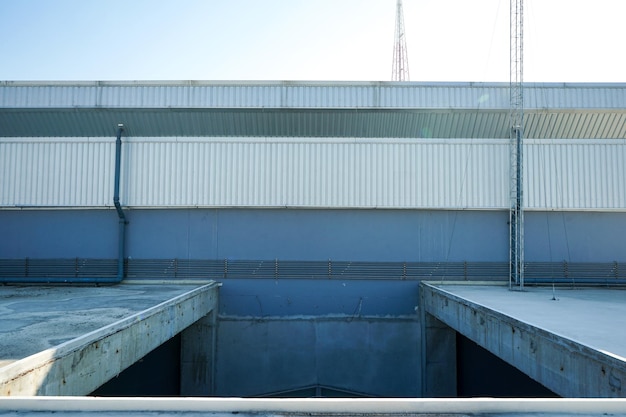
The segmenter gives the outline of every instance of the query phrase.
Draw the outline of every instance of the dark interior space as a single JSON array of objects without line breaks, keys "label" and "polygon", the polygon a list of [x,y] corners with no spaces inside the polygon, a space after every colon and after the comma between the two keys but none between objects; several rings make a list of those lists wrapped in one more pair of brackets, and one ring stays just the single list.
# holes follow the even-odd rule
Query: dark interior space
[{"label": "dark interior space", "polygon": [[558,395],[520,371],[457,332],[456,340],[457,346],[457,397],[537,397],[541,398],[558,397]]},{"label": "dark interior space", "polygon": [[178,334],[145,356],[140,360],[90,394],[94,396],[178,396],[180,392],[180,358],[181,338]]}]

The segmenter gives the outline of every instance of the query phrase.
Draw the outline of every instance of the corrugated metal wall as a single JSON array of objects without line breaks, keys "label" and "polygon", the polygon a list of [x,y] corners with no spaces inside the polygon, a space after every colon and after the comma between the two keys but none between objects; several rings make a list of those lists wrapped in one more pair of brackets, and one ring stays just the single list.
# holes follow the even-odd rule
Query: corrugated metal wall
[{"label": "corrugated metal wall", "polygon": [[527,140],[525,146],[525,180],[526,206],[531,209],[597,209],[622,210],[626,209],[626,141],[605,141],[599,145],[596,141],[586,140],[575,141],[567,140],[535,141]]},{"label": "corrugated metal wall", "polygon": [[[126,124],[128,137],[175,136],[224,137],[266,137],[431,138],[508,138],[509,85],[505,83],[404,83],[382,82],[219,82],[197,81],[143,82],[0,82],[0,137],[96,137],[113,136],[118,123]],[[595,84],[525,83],[525,137],[540,139],[626,139],[626,84]]]},{"label": "corrugated metal wall", "polygon": [[114,139],[106,138],[91,139],[87,138],[76,139],[66,138],[58,139],[50,138],[21,139],[0,141],[0,205],[4,207],[20,206],[25,207],[99,207],[112,205],[112,196],[115,152]]},{"label": "corrugated metal wall", "polygon": [[[151,82],[21,82],[0,81],[0,107],[19,108],[79,108],[83,107],[134,108],[208,108],[374,108],[509,109],[509,83],[402,83],[380,82],[218,82],[186,81]],[[525,108],[530,109],[560,108],[567,109],[610,108],[623,108],[626,100],[626,86],[622,84],[597,84],[527,83],[524,88]]]},{"label": "corrugated metal wall", "polygon": [[439,141],[421,142],[397,141],[391,144],[378,141],[326,142],[296,140],[277,142],[190,141],[176,142],[145,140],[133,140],[128,151],[127,203],[134,206],[214,206],[312,207],[429,208],[443,207],[454,208],[464,207],[483,208],[499,207],[507,179],[494,174],[507,168],[502,165],[507,149],[501,142],[478,143],[459,141],[453,145]]},{"label": "corrugated metal wall", "polygon": [[[352,109],[300,110],[236,109],[226,110],[214,109],[190,110],[150,109],[146,110],[108,109],[77,109],[17,111],[0,111],[0,138],[33,137],[100,137],[115,136],[117,124],[121,122],[126,125],[126,135],[130,137],[237,137],[364,138],[380,139],[385,138],[491,139],[496,138],[505,139],[509,137],[508,112],[499,110],[384,110]],[[603,111],[549,112],[525,110],[525,138],[540,139],[626,139],[626,112]]]},{"label": "corrugated metal wall", "polygon": [[[271,138],[125,138],[123,147],[122,204],[131,207],[249,207],[503,209],[508,208],[508,140],[434,140],[402,139],[392,140]],[[21,138],[0,141],[0,207],[112,207],[114,140],[109,138],[56,139]],[[596,140],[526,141],[525,180],[526,207],[530,209],[626,210],[626,142]]]}]

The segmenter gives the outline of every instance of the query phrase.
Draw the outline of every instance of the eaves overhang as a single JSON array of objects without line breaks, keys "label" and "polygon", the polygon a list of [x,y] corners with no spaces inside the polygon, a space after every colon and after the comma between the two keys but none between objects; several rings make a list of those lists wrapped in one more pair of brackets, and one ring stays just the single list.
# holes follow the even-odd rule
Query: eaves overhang
[{"label": "eaves overhang", "polygon": [[[273,137],[456,138],[505,138],[509,137],[508,120],[508,83],[408,83],[386,82],[209,82],[195,81],[161,82],[14,82],[0,82],[0,137],[100,137],[114,135],[117,124],[124,123],[128,136],[147,137],[170,136]],[[573,138],[626,139],[626,84],[527,84],[525,88],[525,137],[539,139],[564,139]]]}]

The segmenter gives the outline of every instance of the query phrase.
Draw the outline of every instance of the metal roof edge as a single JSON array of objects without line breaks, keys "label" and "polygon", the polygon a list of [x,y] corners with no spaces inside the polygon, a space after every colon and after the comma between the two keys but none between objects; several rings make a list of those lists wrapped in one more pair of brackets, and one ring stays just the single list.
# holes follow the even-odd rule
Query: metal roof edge
[{"label": "metal roof edge", "polygon": [[[386,81],[333,81],[311,80],[75,80],[0,80],[0,86],[10,87],[57,86],[61,87],[74,86],[90,87],[133,86],[186,86],[190,87],[199,86],[250,86],[295,87],[318,86],[332,87],[351,86],[374,87],[446,87],[481,88],[490,87],[509,88],[509,82],[483,81],[414,81],[408,82]],[[532,88],[626,88],[626,82],[525,82],[523,87]]]}]

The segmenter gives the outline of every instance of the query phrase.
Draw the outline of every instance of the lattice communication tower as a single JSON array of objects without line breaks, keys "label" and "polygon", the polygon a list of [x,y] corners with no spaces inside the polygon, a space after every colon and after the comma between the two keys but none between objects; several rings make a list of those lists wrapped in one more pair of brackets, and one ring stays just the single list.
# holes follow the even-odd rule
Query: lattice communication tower
[{"label": "lattice communication tower", "polygon": [[510,98],[509,117],[510,139],[510,217],[509,221],[510,229],[510,275],[509,279],[510,287],[515,285],[522,289],[524,285],[524,224],[523,201],[523,151],[524,117],[523,78],[523,0],[510,0]]},{"label": "lattice communication tower", "polygon": [[397,0],[396,11],[395,37],[393,54],[392,75],[392,81],[410,81],[406,41],[405,34],[402,0]]}]

